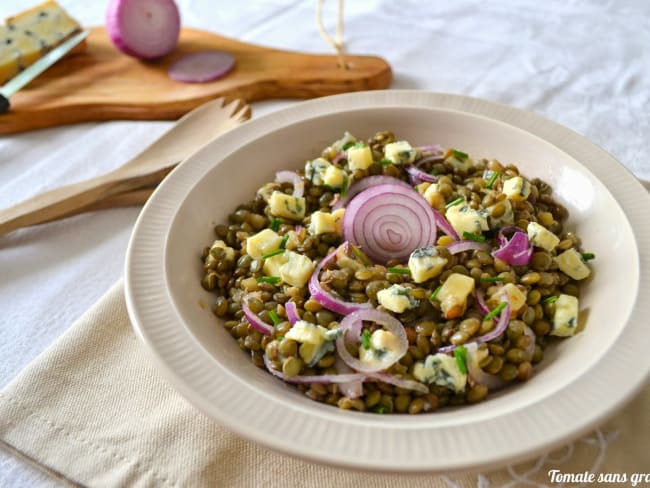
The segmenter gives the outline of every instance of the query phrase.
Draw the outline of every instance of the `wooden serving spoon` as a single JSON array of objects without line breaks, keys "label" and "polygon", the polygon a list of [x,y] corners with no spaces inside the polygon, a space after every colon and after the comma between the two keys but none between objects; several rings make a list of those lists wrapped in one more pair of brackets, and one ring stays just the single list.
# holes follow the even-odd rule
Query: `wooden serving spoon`
[{"label": "wooden serving spoon", "polygon": [[130,161],[109,173],[84,181],[59,188],[43,193],[0,211],[0,236],[20,228],[47,222],[86,211],[115,206],[133,205],[145,200],[151,192],[151,187],[155,187],[177,164],[211,140],[246,121],[251,115],[251,107],[236,99],[225,106],[223,97],[200,106],[184,116],[167,132]]}]

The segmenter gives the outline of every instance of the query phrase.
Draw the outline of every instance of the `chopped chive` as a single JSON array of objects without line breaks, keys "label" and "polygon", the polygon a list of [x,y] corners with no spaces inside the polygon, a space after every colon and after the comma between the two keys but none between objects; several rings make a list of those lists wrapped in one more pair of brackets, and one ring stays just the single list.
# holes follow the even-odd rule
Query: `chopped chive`
[{"label": "chopped chive", "polygon": [[353,246],[353,250],[355,254],[364,265],[368,266],[372,264],[370,260],[359,248]]},{"label": "chopped chive", "polygon": [[591,253],[582,253],[582,259],[586,261],[591,260],[595,258],[595,254]]},{"label": "chopped chive", "polygon": [[550,304],[555,302],[558,298],[558,296],[550,296],[542,300],[542,303],[545,304]]},{"label": "chopped chive", "polygon": [[470,232],[463,232],[463,238],[469,240],[482,243],[486,241],[485,237],[479,234],[475,234]]},{"label": "chopped chive", "polygon": [[348,187],[349,179],[347,175],[345,175],[341,188],[340,193],[341,197],[345,197],[346,193],[347,193]]},{"label": "chopped chive", "polygon": [[387,408],[383,405],[377,405],[371,408],[372,413],[373,412],[379,414],[383,414],[387,412]]},{"label": "chopped chive", "polygon": [[429,300],[433,301],[436,298],[442,287],[442,284],[435,289],[429,297]]},{"label": "chopped chive", "polygon": [[354,144],[352,147],[357,148],[362,148],[366,147],[366,146],[365,142],[361,141],[359,141],[355,143]]},{"label": "chopped chive", "polygon": [[445,208],[448,209],[463,202],[465,200],[461,197],[459,197],[454,200],[450,202],[445,205]]},{"label": "chopped chive", "polygon": [[487,189],[492,189],[493,185],[498,177],[499,177],[500,173],[496,172],[493,172],[486,186]]},{"label": "chopped chive", "polygon": [[389,159],[383,159],[379,161],[382,166],[387,166],[394,163],[393,162],[393,161]]},{"label": "chopped chive", "polygon": [[342,148],[344,151],[354,146],[358,142],[353,142],[349,141],[351,142],[346,143]]},{"label": "chopped chive", "polygon": [[460,159],[466,159],[470,156],[468,154],[454,149],[452,152],[453,156]]},{"label": "chopped chive", "polygon": [[505,281],[505,277],[482,277],[481,276],[480,281],[485,282],[501,282]]},{"label": "chopped chive", "polygon": [[264,276],[256,278],[258,283],[263,283],[276,284],[280,282],[281,278],[277,276]]},{"label": "chopped chive", "polygon": [[289,238],[289,234],[285,234],[282,239],[281,243],[280,244],[280,250],[284,250],[286,246],[286,244]]},{"label": "chopped chive", "polygon": [[276,327],[280,322],[281,324],[281,320],[275,310],[270,310],[268,314],[271,319]]},{"label": "chopped chive", "polygon": [[274,256],[284,253],[285,250],[282,248],[283,249],[279,249],[266,254],[262,256],[262,259],[267,259]]},{"label": "chopped chive", "polygon": [[280,219],[276,218],[273,218],[271,221],[270,225],[270,229],[277,232],[278,231],[281,224],[281,223]]},{"label": "chopped chive", "polygon": [[361,336],[362,344],[363,348],[366,349],[370,349],[370,338],[371,334],[369,330],[368,329],[364,329]]},{"label": "chopped chive", "polygon": [[277,339],[276,340],[279,342],[281,342],[284,338],[284,336],[279,336],[275,338]]},{"label": "chopped chive", "polygon": [[466,348],[462,345],[454,349],[454,356],[459,369],[463,374],[467,374],[467,355]]},{"label": "chopped chive", "polygon": [[487,314],[484,318],[484,320],[488,320],[492,319],[498,315],[505,307],[506,307],[507,303],[505,301],[500,303],[497,307]]},{"label": "chopped chive", "polygon": [[386,270],[390,273],[403,274],[410,274],[410,270],[409,268],[395,267],[390,267]]}]

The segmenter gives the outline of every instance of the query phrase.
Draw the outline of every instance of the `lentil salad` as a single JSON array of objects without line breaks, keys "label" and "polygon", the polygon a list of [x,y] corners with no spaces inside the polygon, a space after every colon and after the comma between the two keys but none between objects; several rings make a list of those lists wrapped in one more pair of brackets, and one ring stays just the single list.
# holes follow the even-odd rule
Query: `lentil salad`
[{"label": "lentil salad", "polygon": [[298,171],[281,171],[248,202],[238,206],[226,222],[215,227],[216,241],[203,249],[203,287],[216,293],[213,311],[256,365],[292,384],[311,399],[344,408],[379,413],[423,413],[449,405],[481,402],[492,391],[529,379],[549,342],[573,335],[578,327],[579,282],[589,276],[591,254],[583,252],[578,236],[562,229],[569,212],[553,199],[551,187],[540,180],[525,178],[514,165],[504,165],[496,160],[475,160],[462,151],[431,145],[415,147],[387,132],[380,132],[364,142],[347,133]]}]

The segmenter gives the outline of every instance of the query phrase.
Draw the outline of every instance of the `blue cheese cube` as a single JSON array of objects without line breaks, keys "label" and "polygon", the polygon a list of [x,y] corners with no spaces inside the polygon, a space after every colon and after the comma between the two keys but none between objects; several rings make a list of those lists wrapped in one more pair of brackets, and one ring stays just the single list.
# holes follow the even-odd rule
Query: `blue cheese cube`
[{"label": "blue cheese cube", "polygon": [[358,142],[357,138],[349,132],[346,131],[342,137],[333,143],[332,147],[337,153],[344,150],[343,148]]},{"label": "blue cheese cube", "polygon": [[286,251],[288,261],[279,268],[279,274],[283,281],[289,285],[301,288],[307,283],[314,269],[314,264],[307,256],[291,251]]},{"label": "blue cheese cube", "polygon": [[537,222],[530,222],[527,227],[527,232],[529,240],[534,246],[540,247],[550,252],[556,247],[560,240],[556,235]]},{"label": "blue cheese cube", "polygon": [[347,151],[348,168],[352,171],[357,170],[364,170],[371,166],[373,163],[372,153],[370,147],[364,145],[362,146],[356,145],[349,148]]},{"label": "blue cheese cube", "polygon": [[509,198],[514,201],[521,201],[526,200],[530,193],[531,189],[531,184],[524,178],[520,176],[516,176],[504,181],[503,186],[502,192]]},{"label": "blue cheese cube", "polygon": [[282,241],[282,237],[272,230],[270,229],[263,229],[263,230],[254,235],[247,238],[246,243],[246,252],[253,258],[258,259],[265,255],[274,251],[278,250]]},{"label": "blue cheese cube", "polygon": [[316,325],[304,320],[298,320],[285,335],[285,338],[293,340],[297,342],[315,345],[321,345],[326,339],[326,334],[329,330],[319,325]]},{"label": "blue cheese cube", "polygon": [[322,185],[324,176],[328,168],[332,166],[330,162],[323,158],[319,158],[307,162],[305,166],[305,177],[311,181],[315,185]]},{"label": "blue cheese cube", "polygon": [[421,283],[437,276],[441,273],[447,263],[448,259],[439,256],[437,249],[433,246],[428,246],[414,250],[409,257],[408,265],[412,278],[415,283]]},{"label": "blue cheese cube", "polygon": [[341,188],[347,180],[347,174],[340,168],[331,164],[325,171],[322,178],[323,180],[323,184],[336,189]]},{"label": "blue cheese cube", "polygon": [[297,198],[279,191],[274,191],[268,201],[271,214],[277,217],[283,217],[291,220],[298,221],[302,220],[305,215],[306,202],[304,197]]},{"label": "blue cheese cube", "polygon": [[345,212],[345,208],[341,208],[331,213],[334,220],[335,226],[335,232],[340,235],[343,235],[343,220]]},{"label": "blue cheese cube", "polygon": [[268,276],[280,276],[280,270],[283,265],[288,262],[288,255],[286,250],[284,253],[278,254],[270,257],[264,260],[263,268],[263,272]]},{"label": "blue cheese cube", "polygon": [[587,278],[590,274],[590,270],[586,263],[583,260],[581,255],[573,248],[567,250],[555,258],[559,268],[564,273],[575,280],[581,280]]},{"label": "blue cheese cube", "polygon": [[392,364],[399,359],[400,340],[392,333],[382,329],[378,329],[371,334],[369,344],[369,349],[362,346],[359,349],[359,359],[363,364],[380,366],[383,364]]},{"label": "blue cheese cube", "polygon": [[474,291],[475,282],[473,278],[459,273],[452,273],[445,281],[437,294],[436,299],[440,301],[442,311],[446,318],[451,319],[459,317],[464,313],[467,305],[467,297]]},{"label": "blue cheese cube", "polygon": [[467,203],[460,203],[447,209],[445,216],[456,232],[462,237],[465,232],[476,234],[479,234],[483,231],[489,230],[487,219],[485,212],[473,209]]},{"label": "blue cheese cube", "polygon": [[526,293],[519,287],[511,283],[507,283],[502,287],[496,288],[496,292],[492,295],[488,301],[488,305],[492,308],[496,308],[507,296],[507,300],[510,305],[511,314],[515,317],[526,303],[527,297]]},{"label": "blue cheese cube", "polygon": [[578,324],[578,299],[575,297],[570,295],[560,294],[558,298],[555,302],[555,310],[552,322],[552,327],[549,333],[551,335],[565,337],[574,335]]},{"label": "blue cheese cube", "polygon": [[447,388],[457,393],[464,391],[467,383],[467,375],[460,370],[455,357],[440,353],[426,357],[424,362],[420,361],[415,363],[413,369],[413,375],[418,381],[428,384],[433,384]]},{"label": "blue cheese cube", "polygon": [[396,313],[403,313],[406,309],[410,309],[418,306],[418,301],[411,296],[408,288],[395,284],[388,288],[377,292],[377,299],[380,305],[381,305],[386,309]]},{"label": "blue cheese cube", "polygon": [[312,235],[318,235],[326,233],[335,233],[337,229],[335,218],[333,215],[327,212],[317,211],[311,214],[311,220],[310,224],[308,228],[308,232]]},{"label": "blue cheese cube", "polygon": [[394,164],[413,163],[417,156],[417,150],[413,148],[407,141],[399,141],[387,144],[384,148],[384,155],[385,159],[389,160]]}]

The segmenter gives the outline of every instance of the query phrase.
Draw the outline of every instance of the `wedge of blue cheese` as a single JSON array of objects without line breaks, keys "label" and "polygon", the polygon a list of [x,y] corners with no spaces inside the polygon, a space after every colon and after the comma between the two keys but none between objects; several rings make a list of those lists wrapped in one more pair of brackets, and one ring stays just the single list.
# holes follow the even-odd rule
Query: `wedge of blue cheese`
[{"label": "wedge of blue cheese", "polygon": [[590,269],[583,259],[580,253],[576,249],[571,248],[554,258],[560,270],[570,277],[575,280],[581,280],[587,278],[590,274]]},{"label": "wedge of blue cheese", "polygon": [[368,343],[368,348],[362,345],[359,349],[359,361],[370,366],[376,366],[384,369],[388,365],[392,365],[400,359],[400,342],[396,335],[388,331],[379,328],[371,334]]},{"label": "wedge of blue cheese", "polygon": [[300,221],[305,217],[306,202],[304,197],[295,197],[279,191],[273,191],[268,201],[270,213],[274,216],[288,219],[296,221]]},{"label": "wedge of blue cheese", "polygon": [[397,165],[405,163],[413,163],[418,155],[418,151],[411,146],[407,141],[398,141],[392,143],[386,144],[384,148],[384,158]]},{"label": "wedge of blue cheese", "polygon": [[574,335],[578,324],[578,299],[572,295],[560,294],[555,302],[555,309],[552,322],[552,327],[549,333],[551,335],[565,337]]},{"label": "wedge of blue cheese", "polygon": [[466,203],[460,203],[447,209],[445,216],[456,232],[462,237],[465,232],[476,234],[480,234],[484,231],[489,230],[486,213],[482,211],[473,209]]},{"label": "wedge of blue cheese", "polygon": [[437,249],[433,246],[428,246],[417,249],[411,253],[408,261],[408,265],[412,278],[415,283],[422,283],[437,276],[441,273],[448,261],[446,258],[439,256]]},{"label": "wedge of blue cheese", "polygon": [[[49,0],[44,3],[6,19],[6,24],[0,27],[0,85],[12,78],[21,71],[39,59],[49,51],[82,29],[80,24],[66,13],[55,1]],[[85,42],[75,48],[75,52],[85,49]]]},{"label": "wedge of blue cheese", "polygon": [[554,250],[560,240],[556,235],[537,222],[530,222],[527,227],[527,232],[529,240],[534,246],[540,247],[550,252]]},{"label": "wedge of blue cheese", "polygon": [[455,358],[446,354],[440,353],[433,355],[428,355],[424,361],[415,362],[413,369],[413,376],[419,381],[423,383],[436,385],[446,387],[456,393],[464,392],[467,381],[467,375],[461,371]]},{"label": "wedge of blue cheese", "polygon": [[409,289],[400,285],[394,284],[388,288],[380,291],[377,294],[377,299],[380,305],[381,305],[386,309],[396,313],[403,313],[405,310],[417,307],[419,302],[411,296]]},{"label": "wedge of blue cheese", "polygon": [[298,351],[301,358],[309,367],[313,367],[325,355],[329,352],[334,351],[334,342],[343,332],[339,329],[330,329],[299,319],[285,335],[285,339],[291,339],[301,344]]}]

